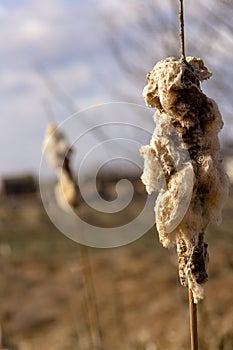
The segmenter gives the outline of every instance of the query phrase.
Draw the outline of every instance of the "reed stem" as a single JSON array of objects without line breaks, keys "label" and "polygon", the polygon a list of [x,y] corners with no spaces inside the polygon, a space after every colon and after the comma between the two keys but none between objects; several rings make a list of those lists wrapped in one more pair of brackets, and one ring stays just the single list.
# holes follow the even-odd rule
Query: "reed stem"
[{"label": "reed stem", "polygon": [[183,0],[180,0],[180,8],[179,12],[180,30],[180,48],[181,58],[184,62],[186,60],[185,53],[185,48],[184,31],[184,15],[183,4]]},{"label": "reed stem", "polygon": [[197,319],[197,305],[194,303],[193,294],[191,289],[189,289],[189,306],[190,322],[190,326],[191,344],[191,350],[198,350],[198,338]]},{"label": "reed stem", "polygon": [[92,272],[91,266],[89,258],[88,249],[85,245],[79,244],[78,246],[79,248],[80,260],[82,268],[82,273],[85,295],[85,302],[88,315],[90,331],[91,338],[93,350],[103,350],[102,336],[101,331],[97,304]]}]

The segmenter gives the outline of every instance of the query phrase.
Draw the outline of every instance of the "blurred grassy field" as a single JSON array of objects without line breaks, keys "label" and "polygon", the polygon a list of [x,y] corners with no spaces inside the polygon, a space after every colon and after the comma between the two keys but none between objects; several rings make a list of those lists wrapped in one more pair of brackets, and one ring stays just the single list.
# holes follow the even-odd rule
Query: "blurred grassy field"
[{"label": "blurred grassy field", "polygon": [[[77,245],[57,231],[47,217],[39,200],[31,200],[27,198],[23,202],[14,200],[2,201],[0,207],[0,262],[1,266],[0,283],[0,295],[1,299],[0,316],[3,338],[1,345],[12,350],[83,350],[92,350],[90,342],[86,315],[83,304],[83,287],[81,279]],[[104,350],[189,350],[187,291],[178,283],[176,255],[174,251],[162,248],[158,241],[156,232],[154,228],[139,240],[126,246],[113,249],[88,249],[92,266],[104,346]],[[198,305],[200,350],[233,350],[233,232],[233,197],[231,196],[224,210],[223,222],[220,227],[209,227],[206,239],[209,245],[210,260],[209,271],[209,280],[206,286],[206,299]]]}]

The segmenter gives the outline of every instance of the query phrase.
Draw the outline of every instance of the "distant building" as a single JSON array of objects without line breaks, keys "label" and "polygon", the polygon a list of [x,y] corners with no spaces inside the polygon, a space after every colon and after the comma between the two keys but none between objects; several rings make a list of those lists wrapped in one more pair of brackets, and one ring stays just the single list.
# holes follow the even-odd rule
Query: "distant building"
[{"label": "distant building", "polygon": [[27,175],[11,177],[6,177],[2,178],[1,183],[1,195],[4,196],[18,196],[38,193],[38,184],[34,176],[30,174],[27,174]]}]

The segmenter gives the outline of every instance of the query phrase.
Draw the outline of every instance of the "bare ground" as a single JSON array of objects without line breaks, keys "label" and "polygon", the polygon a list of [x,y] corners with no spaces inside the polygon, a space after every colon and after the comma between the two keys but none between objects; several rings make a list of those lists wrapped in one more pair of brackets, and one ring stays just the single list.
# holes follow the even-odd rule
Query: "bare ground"
[{"label": "bare ground", "polygon": [[[18,202],[1,203],[0,264],[1,268],[0,281],[0,319],[2,330],[2,348],[8,348],[12,350],[93,350],[90,339],[87,316],[84,303],[84,292],[81,274],[78,245],[57,232],[47,218],[40,204],[24,201],[24,206]],[[88,248],[92,268],[104,350],[189,350],[189,327],[187,297],[187,291],[178,283],[176,256],[175,252],[166,250],[159,245],[155,229],[151,229],[147,234],[137,241],[124,247],[106,250]],[[198,305],[199,336],[200,350],[233,350],[233,237],[232,233],[233,221],[233,201],[231,197],[224,212],[224,220],[221,228],[211,227],[208,232],[207,237],[210,253],[209,280],[206,285],[206,299]]]}]

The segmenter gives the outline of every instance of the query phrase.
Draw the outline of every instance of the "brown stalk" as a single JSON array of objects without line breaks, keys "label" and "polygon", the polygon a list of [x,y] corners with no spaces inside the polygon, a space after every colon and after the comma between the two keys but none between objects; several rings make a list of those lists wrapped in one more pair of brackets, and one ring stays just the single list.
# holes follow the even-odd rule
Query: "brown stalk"
[{"label": "brown stalk", "polygon": [[101,333],[99,318],[95,289],[94,287],[92,271],[87,248],[85,245],[79,244],[78,243],[78,247],[80,256],[80,261],[82,269],[82,275],[84,287],[85,297],[85,302],[87,311],[90,330],[92,345],[94,350],[103,350],[103,347]]},{"label": "brown stalk", "polygon": [[183,4],[183,0],[180,0],[180,8],[179,12],[180,30],[180,48],[181,58],[184,62],[186,60],[185,53],[185,49],[184,32],[184,15]]},{"label": "brown stalk", "polygon": [[[99,317],[96,297],[96,293],[93,280],[93,275],[88,252],[88,248],[82,244],[78,244],[79,257],[80,261],[82,277],[83,282],[83,286],[85,305],[87,313],[89,326],[90,336],[93,350],[103,350],[103,347]],[[67,154],[63,163],[63,169],[68,175],[70,179],[75,185],[77,198],[80,198],[80,193],[79,188],[75,181],[70,165],[70,159]],[[78,207],[74,203],[70,203],[70,205],[74,210],[77,214]]]},{"label": "brown stalk", "polygon": [[190,326],[191,344],[191,350],[198,350],[198,339],[197,320],[197,304],[194,303],[193,294],[191,289],[189,289],[189,306],[190,322]]},{"label": "brown stalk", "polygon": [[[192,290],[189,287],[189,306],[190,324],[190,328],[191,346],[191,350],[198,350],[198,338],[197,317],[197,306],[194,302]],[[184,15],[183,0],[180,0],[179,18],[180,26],[180,49],[181,57],[182,61],[186,61],[185,50],[184,28]]]}]

